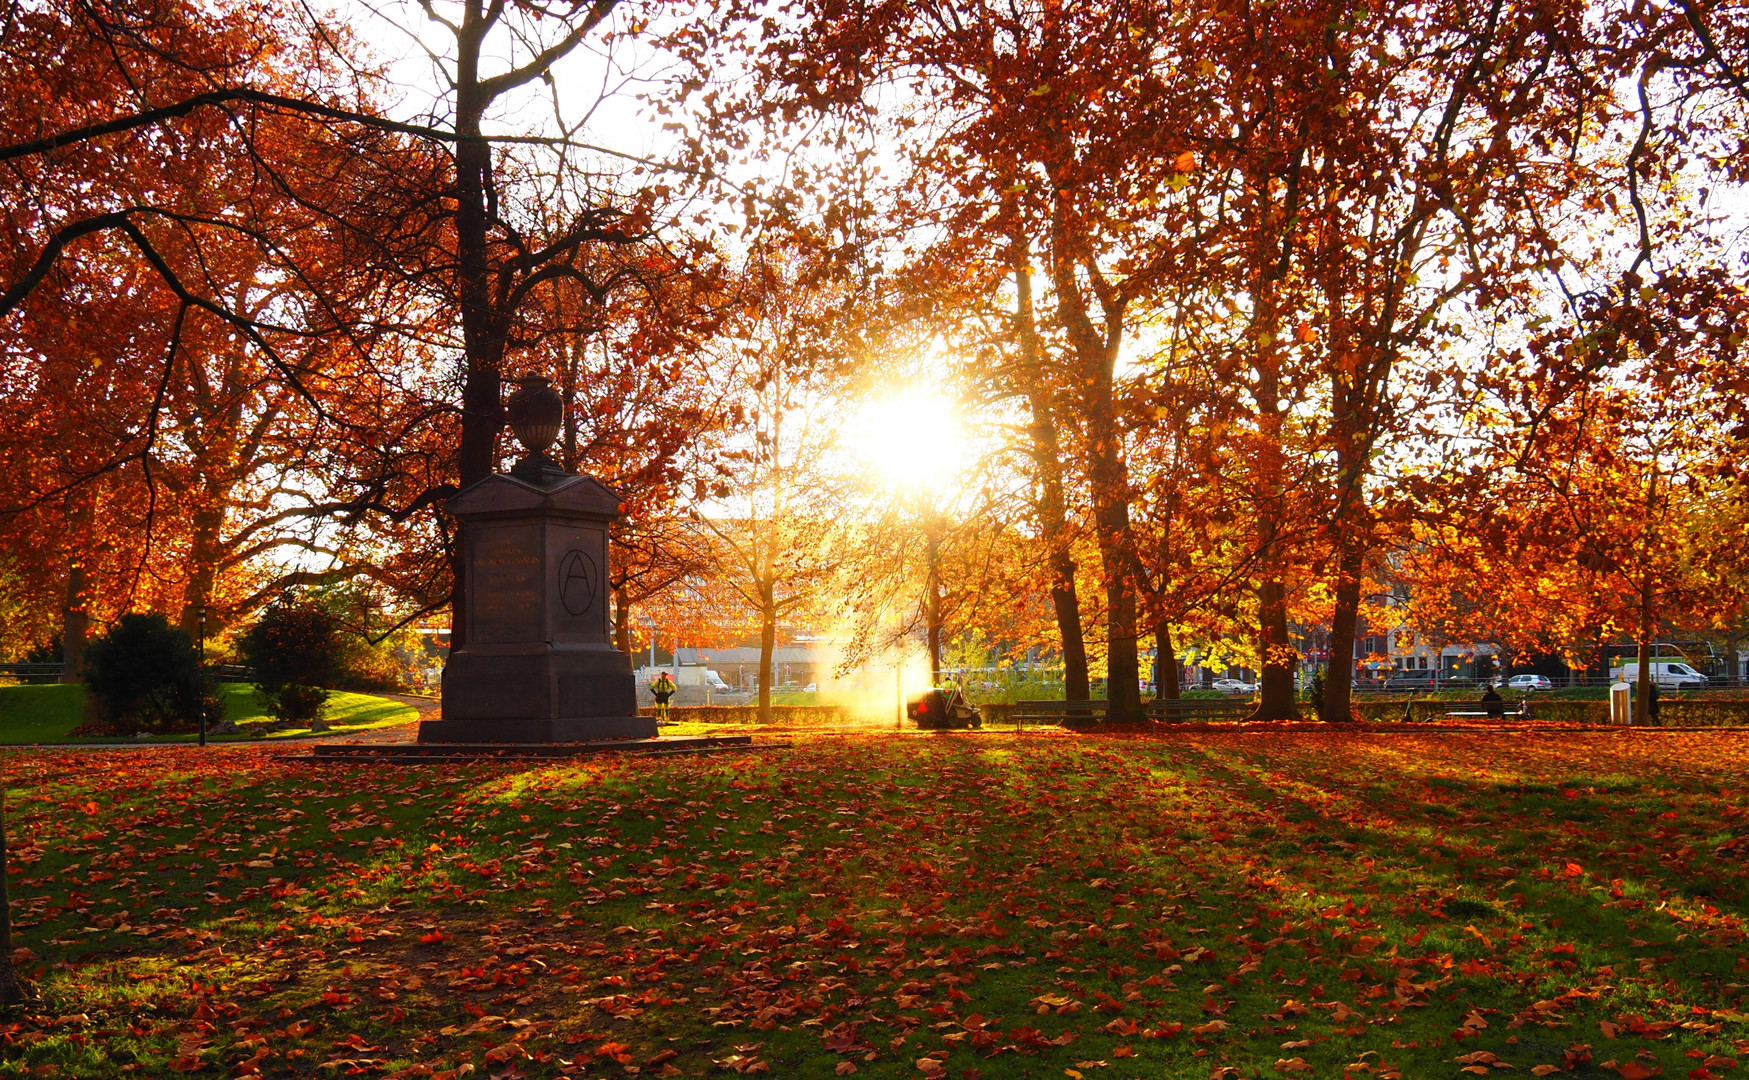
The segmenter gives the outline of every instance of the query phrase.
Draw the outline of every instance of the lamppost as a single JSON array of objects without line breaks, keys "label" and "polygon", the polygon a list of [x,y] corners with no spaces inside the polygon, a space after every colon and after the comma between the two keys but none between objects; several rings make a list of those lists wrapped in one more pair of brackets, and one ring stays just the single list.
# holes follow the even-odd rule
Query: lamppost
[{"label": "lamppost", "polygon": [[206,688],[204,657],[204,649],[207,607],[204,602],[197,606],[199,641],[197,655],[198,691],[199,695],[199,746],[205,747],[207,742]]}]

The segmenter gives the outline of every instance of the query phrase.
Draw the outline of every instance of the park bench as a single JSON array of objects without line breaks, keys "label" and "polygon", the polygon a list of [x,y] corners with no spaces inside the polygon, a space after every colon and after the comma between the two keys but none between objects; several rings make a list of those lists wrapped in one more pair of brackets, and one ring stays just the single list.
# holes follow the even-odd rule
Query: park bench
[{"label": "park bench", "polygon": [[1077,701],[1050,700],[1046,701],[1021,701],[1016,703],[1011,715],[1017,728],[1024,723],[1054,723],[1069,727],[1087,727],[1098,723],[1104,718],[1107,702],[1103,700]]},{"label": "park bench", "polygon": [[[1146,706],[1146,715],[1152,720],[1180,722],[1193,720],[1238,721],[1251,713],[1255,706],[1246,699],[1224,698],[1220,699],[1157,699]],[[1074,701],[1018,701],[1010,715],[1017,727],[1026,723],[1052,723],[1070,727],[1092,726],[1104,720],[1108,703],[1104,700]]]},{"label": "park bench", "polygon": [[51,663],[20,663],[0,664],[0,676],[10,676],[29,683],[50,683],[58,681],[66,666],[58,662]]},{"label": "park bench", "polygon": [[[1444,714],[1445,719],[1493,719],[1484,704],[1472,702],[1464,702],[1460,707],[1448,710]],[[1514,703],[1505,703],[1500,715],[1501,719],[1525,719],[1528,714],[1528,700],[1521,700]]]},{"label": "park bench", "polygon": [[1256,705],[1247,699],[1239,698],[1200,699],[1196,698],[1166,699],[1156,698],[1147,705],[1147,714],[1150,719],[1171,722],[1202,721],[1237,721],[1243,719],[1254,711]]}]

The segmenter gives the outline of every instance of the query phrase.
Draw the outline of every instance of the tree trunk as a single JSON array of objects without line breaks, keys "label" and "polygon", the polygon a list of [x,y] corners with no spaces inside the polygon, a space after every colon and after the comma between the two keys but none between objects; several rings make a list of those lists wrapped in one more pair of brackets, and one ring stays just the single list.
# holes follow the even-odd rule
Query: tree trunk
[{"label": "tree trunk", "polygon": [[629,657],[632,655],[632,647],[629,616],[630,610],[626,590],[623,584],[615,591],[615,643],[617,648]]},{"label": "tree trunk", "polygon": [[1640,592],[1640,628],[1637,655],[1638,692],[1636,696],[1634,724],[1644,726],[1650,723],[1651,696],[1654,691],[1654,678],[1650,669],[1652,640],[1655,636],[1653,613],[1655,591],[1653,574],[1650,565],[1653,514],[1655,509],[1657,472],[1654,467],[1648,478],[1645,515],[1647,532],[1641,545],[1642,557],[1648,564],[1641,567]]},{"label": "tree trunk", "polygon": [[762,602],[761,614],[760,655],[758,673],[758,721],[762,724],[769,724],[772,718],[771,700],[773,662],[776,635],[777,617],[773,585],[767,581],[760,586]]},{"label": "tree trunk", "polygon": [[1107,719],[1114,722],[1135,722],[1144,718],[1139,685],[1137,602],[1133,562],[1127,541],[1129,525],[1127,480],[1122,463],[1112,446],[1116,438],[1114,427],[1101,421],[1091,424],[1097,441],[1094,453],[1094,501],[1107,603]]},{"label": "tree trunk", "polygon": [[1259,683],[1260,699],[1257,708],[1247,719],[1261,721],[1292,720],[1299,718],[1294,682],[1297,655],[1288,637],[1285,589],[1279,580],[1268,580],[1259,586],[1259,651],[1262,664]]},{"label": "tree trunk", "polygon": [[[189,558],[189,576],[184,588],[183,601],[179,617],[179,627],[192,640],[196,640],[200,630],[200,608],[209,605],[216,573],[215,569],[218,556],[219,532],[222,525],[222,512],[214,510],[201,510],[194,515]],[[209,611],[209,625],[213,625],[212,616]],[[209,499],[214,494],[209,490]]]},{"label": "tree trunk", "polygon": [[931,688],[942,685],[942,638],[943,624],[940,567],[941,521],[932,511],[925,525],[926,557],[927,561],[925,599],[926,642],[929,656]]},{"label": "tree trunk", "polygon": [[1641,592],[1641,621],[1637,651],[1637,681],[1634,711],[1634,725],[1645,726],[1651,722],[1650,707],[1654,676],[1650,670],[1651,662],[1652,639],[1655,635],[1651,615],[1653,593],[1652,576],[1648,571],[1644,576]]},{"label": "tree trunk", "polygon": [[69,560],[63,616],[62,647],[63,672],[60,677],[61,683],[79,683],[83,681],[82,667],[84,651],[89,630],[88,585],[83,558],[76,556]]},{"label": "tree trunk", "polygon": [[1098,334],[1087,312],[1073,265],[1060,245],[1055,253],[1059,314],[1065,317],[1080,365],[1091,499],[1107,605],[1107,721],[1122,723],[1143,720],[1139,683],[1136,566],[1130,544],[1129,477],[1116,416],[1113,383],[1116,356],[1121,340],[1122,305],[1114,301],[1105,307],[1106,333]]},{"label": "tree trunk", "polygon": [[578,433],[575,409],[577,386],[577,368],[576,353],[567,337],[559,345],[563,366],[561,375],[562,423],[562,467],[566,473],[576,473],[578,468]]},{"label": "tree trunk", "polygon": [[[481,43],[489,28],[477,6],[467,6],[458,40],[455,132],[464,137],[455,144],[456,294],[463,334],[464,361],[458,461],[459,483],[463,489],[493,473],[497,435],[502,426],[501,384],[505,321],[494,302],[491,256],[488,241],[488,193],[492,153],[489,144],[478,138],[482,116],[491,99],[478,78]],[[451,648],[465,644],[467,598],[463,586],[463,546],[458,544],[454,555]]]},{"label": "tree trunk", "polygon": [[[1255,399],[1259,442],[1256,464],[1255,502],[1260,532],[1258,558],[1265,569],[1258,590],[1259,608],[1260,700],[1250,719],[1274,721],[1299,718],[1294,689],[1295,655],[1287,635],[1286,590],[1281,576],[1287,553],[1279,549],[1280,533],[1288,514],[1283,441],[1286,412],[1281,398],[1282,363],[1279,351],[1280,319],[1277,294],[1280,281],[1286,276],[1291,252],[1286,243],[1291,231],[1282,226],[1296,210],[1298,185],[1290,179],[1279,217],[1272,208],[1272,175],[1250,177],[1255,197],[1253,288],[1255,311],[1250,330],[1255,341]],[[1297,152],[1292,169],[1298,170],[1300,158]]]},{"label": "tree trunk", "polygon": [[1078,601],[1075,563],[1071,553],[1063,489],[1060,444],[1049,389],[1044,376],[1033,303],[1029,246],[1011,206],[1012,238],[1010,257],[1017,293],[1015,320],[1021,360],[1021,384],[1030,412],[1028,431],[1034,476],[1038,486],[1037,516],[1041,543],[1047,554],[1051,595],[1064,666],[1065,700],[1088,701],[1090,690],[1085,641]]},{"label": "tree trunk", "polygon": [[1157,657],[1156,666],[1156,699],[1178,700],[1180,696],[1181,673],[1171,635],[1169,623],[1163,619],[1156,624],[1155,632]]},{"label": "tree trunk", "polygon": [[1352,694],[1354,667],[1354,648],[1358,622],[1362,559],[1359,552],[1345,549],[1339,557],[1328,666],[1325,674],[1321,718],[1327,722],[1344,722],[1352,719]]}]

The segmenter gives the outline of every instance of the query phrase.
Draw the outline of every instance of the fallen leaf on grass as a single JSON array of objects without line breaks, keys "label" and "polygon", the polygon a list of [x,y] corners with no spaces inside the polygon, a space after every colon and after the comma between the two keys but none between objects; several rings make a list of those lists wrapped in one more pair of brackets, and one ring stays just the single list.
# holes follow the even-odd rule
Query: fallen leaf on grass
[{"label": "fallen leaf on grass", "polygon": [[769,1065],[748,1054],[732,1054],[723,1059],[713,1059],[713,1063],[719,1068],[741,1074],[752,1072],[769,1072]]}]

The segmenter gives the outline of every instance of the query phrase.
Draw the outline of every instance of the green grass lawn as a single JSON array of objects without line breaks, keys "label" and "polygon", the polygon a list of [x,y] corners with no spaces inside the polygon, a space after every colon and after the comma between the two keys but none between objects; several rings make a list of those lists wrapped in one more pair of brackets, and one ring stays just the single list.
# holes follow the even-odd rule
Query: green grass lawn
[{"label": "green grass lawn", "polygon": [[187,747],[6,754],[15,936],[39,997],[0,1039],[0,1076],[520,1077],[674,1075],[1147,1078],[1574,1076],[1728,1076],[1749,1047],[1743,914],[1749,901],[1748,736],[1732,732],[1413,735],[1182,733],[1144,737],[1001,734],[793,736],[791,750],[655,759],[318,769],[250,749],[201,756]]},{"label": "green grass lawn", "polygon": [[[69,732],[82,723],[86,688],[78,685],[23,685],[0,687],[0,744],[8,745],[98,741],[69,736]],[[337,691],[329,698],[324,716],[330,726],[348,731],[358,731],[410,722],[418,711],[404,703],[366,694]],[[225,699],[225,715],[246,729],[243,735],[220,737],[231,740],[249,738],[256,733],[249,730],[272,721],[252,686],[240,683],[220,683],[219,690]],[[261,735],[276,739],[308,733],[308,729],[290,729]],[[194,734],[168,737],[182,742],[194,738]]]}]

